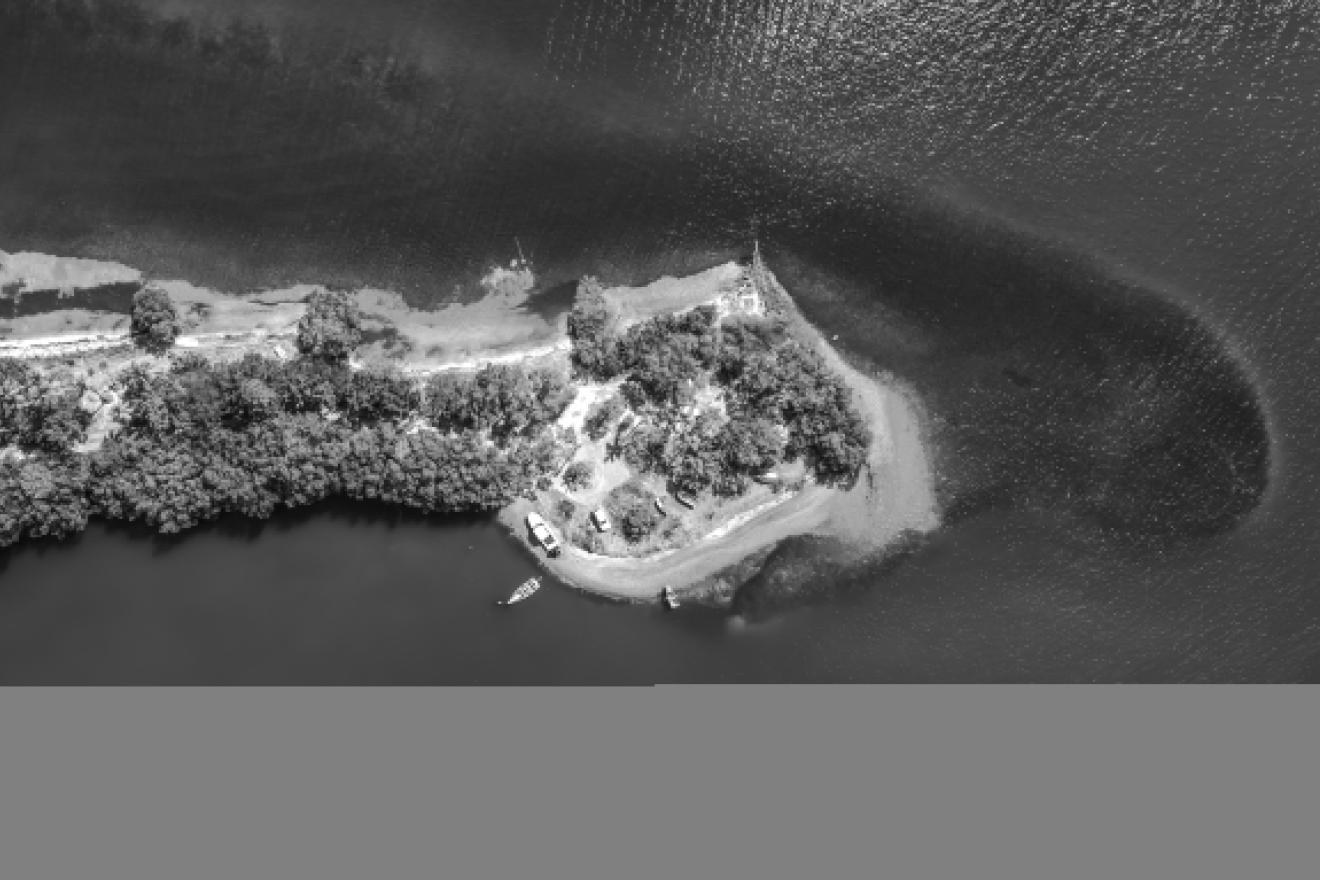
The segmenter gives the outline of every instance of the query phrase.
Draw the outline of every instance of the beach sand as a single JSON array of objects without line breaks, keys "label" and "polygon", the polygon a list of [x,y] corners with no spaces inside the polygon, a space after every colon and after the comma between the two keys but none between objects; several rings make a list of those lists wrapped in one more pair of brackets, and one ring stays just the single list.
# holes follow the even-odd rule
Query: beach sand
[{"label": "beach sand", "polygon": [[[357,364],[391,364],[413,374],[478,368],[489,363],[511,363],[540,358],[567,358],[566,314],[547,320],[527,307],[536,294],[532,273],[496,267],[483,276],[482,283],[491,293],[479,301],[430,309],[412,308],[398,292],[367,287],[351,293],[363,312],[368,339],[355,355]],[[166,291],[174,302],[183,326],[180,349],[226,349],[235,354],[247,349],[270,355],[275,344],[289,352],[308,296],[320,287],[308,284],[244,293],[219,292],[183,281],[150,279],[149,283]],[[79,308],[58,310],[16,318],[0,318],[0,357],[49,358],[92,354],[129,345],[127,314]],[[610,287],[605,292],[628,323],[712,301],[737,280],[741,270],[731,262],[684,278],[664,277],[642,287]],[[33,290],[57,283],[69,289],[85,289],[113,281],[141,280],[136,270],[117,264],[25,254],[7,255],[2,279]]]}]

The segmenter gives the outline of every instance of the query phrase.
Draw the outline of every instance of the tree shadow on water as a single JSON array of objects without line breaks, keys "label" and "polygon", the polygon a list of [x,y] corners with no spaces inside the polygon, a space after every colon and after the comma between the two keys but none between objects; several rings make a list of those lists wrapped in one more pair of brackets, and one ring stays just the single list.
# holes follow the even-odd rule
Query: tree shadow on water
[{"label": "tree shadow on water", "polygon": [[211,535],[242,543],[252,543],[269,534],[286,534],[317,521],[330,521],[340,525],[371,527],[384,527],[391,530],[402,527],[473,526],[489,521],[488,515],[460,513],[446,514],[428,513],[384,502],[333,499],[302,507],[278,510],[268,519],[229,513],[180,532],[162,533],[142,523],[118,521],[103,522],[107,532],[128,540],[149,542],[154,556],[164,555],[203,535]]}]

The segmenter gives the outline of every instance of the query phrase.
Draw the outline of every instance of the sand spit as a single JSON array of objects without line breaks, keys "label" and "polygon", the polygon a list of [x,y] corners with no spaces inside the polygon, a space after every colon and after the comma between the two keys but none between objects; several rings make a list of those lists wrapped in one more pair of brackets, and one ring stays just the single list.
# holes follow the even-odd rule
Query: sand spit
[{"label": "sand spit", "polygon": [[86,259],[59,257],[33,252],[8,253],[0,250],[0,290],[12,290],[21,293],[43,290],[57,290],[63,292],[122,283],[138,282],[142,277],[140,271],[118,263]]}]

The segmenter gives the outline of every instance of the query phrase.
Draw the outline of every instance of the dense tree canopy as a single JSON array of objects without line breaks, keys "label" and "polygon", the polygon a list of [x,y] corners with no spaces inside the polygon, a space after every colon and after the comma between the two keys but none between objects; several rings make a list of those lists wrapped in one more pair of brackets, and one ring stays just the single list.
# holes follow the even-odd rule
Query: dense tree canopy
[{"label": "dense tree canopy", "polygon": [[748,360],[754,356],[771,354],[789,342],[786,326],[783,320],[778,318],[762,318],[745,315],[727,317],[721,324],[719,330],[719,345],[717,357],[717,373],[720,382],[728,384],[741,373]]},{"label": "dense tree canopy", "polygon": [[724,425],[716,439],[716,444],[723,452],[730,469],[742,474],[760,474],[772,468],[782,459],[785,443],[778,427],[768,419],[753,417],[738,417]]},{"label": "dense tree canopy", "polygon": [[577,392],[563,373],[555,369],[492,364],[469,376],[448,372],[435,374],[427,383],[425,411],[429,420],[440,430],[487,430],[497,439],[536,432],[558,418]]},{"label": "dense tree canopy", "polygon": [[62,383],[54,381],[21,361],[0,358],[0,447],[14,445],[24,450],[63,453],[84,439],[91,417],[79,404],[83,389],[82,383]]},{"label": "dense tree canopy", "polygon": [[788,441],[785,453],[790,458],[803,457],[821,483],[852,486],[865,462],[872,434],[857,408],[847,385],[829,369],[820,355],[793,340],[773,352],[761,352],[751,355],[737,372],[732,385],[734,408],[743,417],[759,418],[788,427]]},{"label": "dense tree canopy", "polygon": [[180,332],[181,327],[177,311],[167,292],[148,286],[141,289],[134,294],[131,313],[130,334],[135,345],[151,354],[163,355],[172,347]]},{"label": "dense tree canopy", "polygon": [[618,361],[629,374],[630,386],[639,390],[645,399],[658,404],[684,404],[690,401],[692,394],[714,364],[717,350],[714,308],[703,306],[679,315],[663,316],[632,326],[616,343]]},{"label": "dense tree canopy", "polygon": [[385,421],[402,421],[420,405],[420,395],[413,382],[396,369],[388,368],[370,368],[352,374],[347,391],[345,403],[346,416],[355,424],[364,424]]},{"label": "dense tree canopy", "polygon": [[20,462],[0,461],[0,548],[27,538],[51,537],[60,538],[83,530],[91,510],[86,496],[86,463],[77,459],[52,460],[42,457],[34,457]]},{"label": "dense tree canopy", "polygon": [[[829,484],[851,486],[864,463],[871,436],[846,385],[813,350],[792,335],[782,317],[734,316],[721,321],[709,305],[635,324],[622,333],[609,329],[603,295],[584,284],[572,321],[578,332],[573,338],[575,364],[601,379],[623,374],[621,397],[644,417],[643,424],[617,449],[634,468],[663,475],[674,487],[694,494],[709,490],[726,496],[744,492],[748,479],[787,459],[803,458],[819,481]],[[689,426],[685,408],[709,382],[724,388],[730,418],[721,420],[708,413]],[[604,423],[615,415],[612,402],[590,411],[585,429],[593,440],[604,436]]]},{"label": "dense tree canopy", "polygon": [[614,394],[603,400],[593,404],[586,414],[583,427],[585,433],[590,440],[597,441],[603,439],[611,427],[626,411],[626,404],[621,394]]},{"label": "dense tree canopy", "polygon": [[[530,491],[537,480],[559,470],[572,445],[545,419],[547,377],[529,377],[511,385],[540,400],[542,409],[525,409],[515,421],[521,429],[505,431],[493,445],[484,430],[402,433],[397,424],[417,410],[419,394],[411,380],[391,370],[349,371],[345,365],[307,359],[286,363],[251,355],[232,363],[211,362],[198,356],[181,356],[163,373],[132,366],[121,377],[126,412],[123,426],[89,457],[36,450],[27,460],[0,462],[0,545],[39,535],[64,535],[82,528],[89,515],[138,521],[164,532],[177,532],[228,512],[265,518],[279,508],[301,506],[335,496],[386,501],[434,512],[476,512],[497,508]],[[45,398],[31,391],[40,376],[26,365],[0,361],[0,388],[28,388],[26,396],[5,396],[0,418],[6,438],[38,437],[54,421],[49,418],[33,429],[29,410]],[[340,413],[344,418],[326,420],[325,413]]]}]

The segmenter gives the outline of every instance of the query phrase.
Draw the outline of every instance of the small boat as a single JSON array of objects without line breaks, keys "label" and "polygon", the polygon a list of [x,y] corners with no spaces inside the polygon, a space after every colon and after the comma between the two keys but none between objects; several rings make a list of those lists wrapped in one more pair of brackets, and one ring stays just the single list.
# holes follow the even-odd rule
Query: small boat
[{"label": "small boat", "polygon": [[533,577],[525,581],[515,589],[508,599],[498,601],[497,604],[504,605],[511,605],[525,600],[533,595],[541,586],[540,582],[538,578]]},{"label": "small boat", "polygon": [[665,586],[662,590],[662,598],[669,609],[676,609],[681,605],[672,586]]},{"label": "small boat", "polygon": [[548,556],[555,557],[561,553],[561,547],[545,521],[539,514],[533,512],[526,515],[526,522],[535,539],[546,551]]}]

